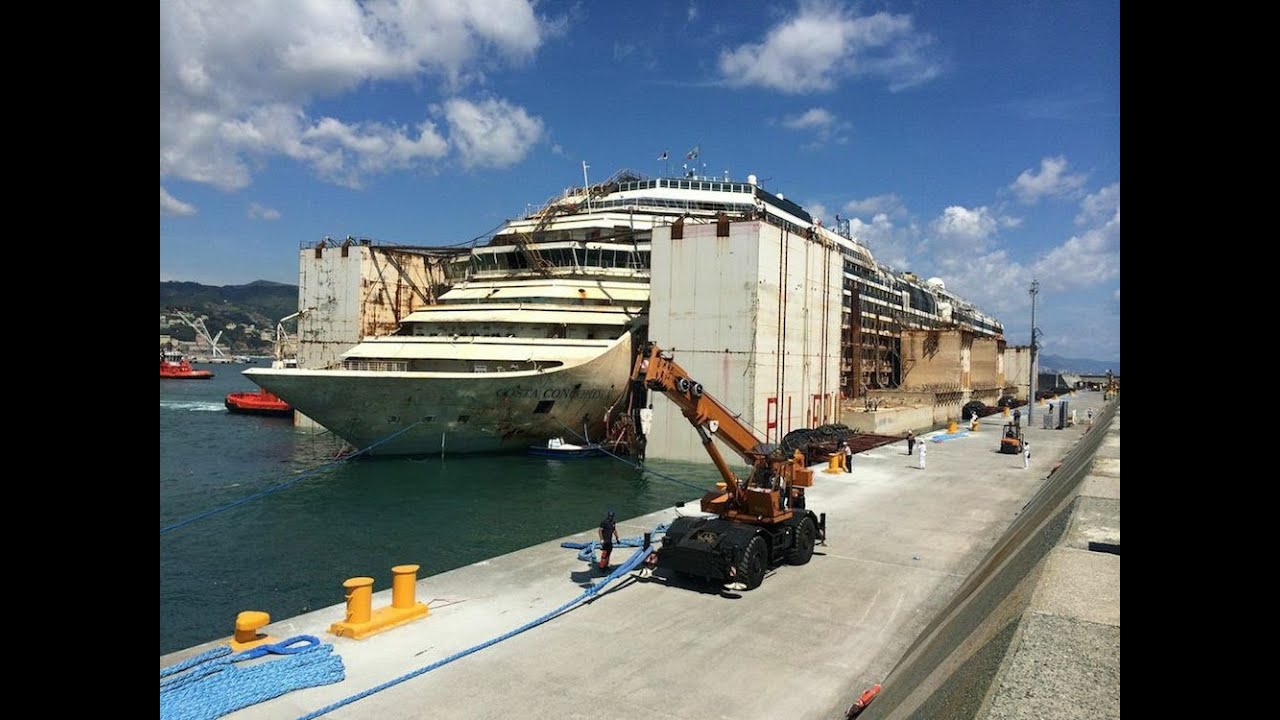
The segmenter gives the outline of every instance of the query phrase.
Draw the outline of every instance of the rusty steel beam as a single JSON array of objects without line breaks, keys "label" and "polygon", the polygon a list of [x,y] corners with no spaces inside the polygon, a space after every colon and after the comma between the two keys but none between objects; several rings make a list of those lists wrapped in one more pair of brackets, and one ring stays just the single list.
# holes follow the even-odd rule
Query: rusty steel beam
[{"label": "rusty steel beam", "polygon": [[855,454],[878,447],[890,444],[904,440],[904,436],[892,435],[883,435],[867,433],[857,433],[847,437],[847,441],[851,449]]}]

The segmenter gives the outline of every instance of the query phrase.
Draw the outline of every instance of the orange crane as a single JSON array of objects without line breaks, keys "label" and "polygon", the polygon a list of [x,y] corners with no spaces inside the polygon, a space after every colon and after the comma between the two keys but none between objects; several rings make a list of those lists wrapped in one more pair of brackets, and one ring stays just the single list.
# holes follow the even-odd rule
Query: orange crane
[{"label": "orange crane", "polygon": [[[805,489],[813,484],[813,471],[805,466],[802,453],[787,454],[760,441],[748,427],[709,394],[690,375],[652,342],[639,352],[632,373],[633,386],[660,392],[676,404],[697,432],[705,449],[725,481],[701,499],[702,517],[678,517],[667,529],[661,546],[655,553],[657,567],[689,575],[740,585],[742,590],[759,587],[769,567],[785,562],[799,566],[810,561],[816,542],[826,540],[825,513],[820,516],[805,507]],[[721,439],[753,467],[745,483],[734,474],[713,441],[713,436]]]}]

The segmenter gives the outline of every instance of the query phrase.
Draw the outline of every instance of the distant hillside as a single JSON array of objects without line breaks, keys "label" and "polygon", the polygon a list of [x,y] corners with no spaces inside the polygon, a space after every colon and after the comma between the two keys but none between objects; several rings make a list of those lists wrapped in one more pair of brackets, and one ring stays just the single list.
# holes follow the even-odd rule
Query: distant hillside
[{"label": "distant hillside", "polygon": [[1057,372],[1095,374],[1104,374],[1109,369],[1116,375],[1120,375],[1120,364],[1118,360],[1112,361],[1102,361],[1089,359],[1067,358],[1049,354],[1042,354],[1039,358],[1040,372]]},{"label": "distant hillside", "polygon": [[[271,341],[262,341],[261,330],[273,333],[277,322],[297,310],[298,286],[266,281],[255,281],[246,285],[213,286],[190,282],[162,282],[160,284],[160,315],[168,316],[169,324],[165,326],[163,318],[160,332],[184,341],[193,341],[196,333],[173,313],[178,310],[197,316],[207,316],[205,324],[211,335],[223,331],[219,344],[233,352],[261,353],[271,351]],[[245,332],[251,326],[258,332]],[[227,329],[228,325],[235,325],[234,330]]]}]

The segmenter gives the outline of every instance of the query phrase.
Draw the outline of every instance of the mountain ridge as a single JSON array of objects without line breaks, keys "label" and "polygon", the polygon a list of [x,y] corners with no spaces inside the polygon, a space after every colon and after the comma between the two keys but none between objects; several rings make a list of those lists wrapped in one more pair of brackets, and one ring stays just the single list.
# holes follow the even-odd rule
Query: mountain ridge
[{"label": "mountain ridge", "polygon": [[1039,371],[1082,374],[1104,374],[1109,369],[1116,375],[1120,375],[1120,363],[1119,359],[1110,361],[1078,358],[1070,358],[1049,354],[1040,354],[1039,359]]},{"label": "mountain ridge", "polygon": [[298,304],[298,286],[264,280],[257,280],[241,285],[216,286],[186,281],[160,281],[160,333],[182,342],[194,342],[197,332],[177,316],[176,310],[205,319],[205,326],[212,335],[222,334],[218,341],[220,347],[232,353],[270,353],[273,347],[275,326],[279,320],[295,312]]}]

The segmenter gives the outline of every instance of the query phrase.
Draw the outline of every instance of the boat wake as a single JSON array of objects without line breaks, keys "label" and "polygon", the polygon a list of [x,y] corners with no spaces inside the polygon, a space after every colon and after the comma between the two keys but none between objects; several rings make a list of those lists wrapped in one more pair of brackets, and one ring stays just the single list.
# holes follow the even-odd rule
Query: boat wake
[{"label": "boat wake", "polygon": [[183,410],[195,412],[225,412],[226,410],[224,403],[204,401],[168,401],[160,400],[160,407],[163,409],[178,410]]}]

